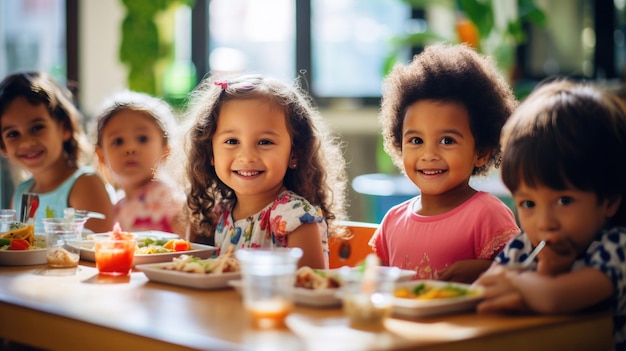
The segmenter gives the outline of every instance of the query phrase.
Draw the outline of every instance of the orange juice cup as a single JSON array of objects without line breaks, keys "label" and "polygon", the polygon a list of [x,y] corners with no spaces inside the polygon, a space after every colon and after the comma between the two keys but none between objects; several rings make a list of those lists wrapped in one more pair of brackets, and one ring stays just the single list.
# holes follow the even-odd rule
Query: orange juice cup
[{"label": "orange juice cup", "polygon": [[136,240],[134,236],[127,236],[123,239],[117,239],[110,237],[101,238],[97,239],[94,246],[96,266],[100,274],[115,275],[128,275],[133,267],[134,256],[136,245]]},{"label": "orange juice cup", "polygon": [[298,260],[302,257],[302,250],[298,248],[284,248],[262,249],[240,249],[235,252],[236,256],[241,262],[242,282],[242,293],[245,306],[253,326],[263,329],[284,327],[284,321],[293,309],[293,289]]}]

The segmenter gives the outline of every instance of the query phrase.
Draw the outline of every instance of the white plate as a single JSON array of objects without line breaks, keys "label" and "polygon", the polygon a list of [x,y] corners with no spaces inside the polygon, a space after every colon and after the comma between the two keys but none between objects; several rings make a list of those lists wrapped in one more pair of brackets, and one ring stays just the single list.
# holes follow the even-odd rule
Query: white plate
[{"label": "white plate", "polygon": [[[333,307],[341,305],[341,300],[337,294],[340,289],[316,289],[294,288],[294,302],[299,305],[314,307]],[[228,284],[232,286],[241,294],[242,280],[231,280]]]},{"label": "white plate", "polygon": [[[397,280],[398,284],[400,282],[410,281],[415,275],[415,271],[401,269]],[[394,269],[396,268],[385,266],[380,266],[376,269],[384,271],[387,270]],[[343,267],[341,268],[337,268],[328,270],[328,272],[336,273],[338,276],[340,271]],[[349,267],[352,269],[357,269],[357,267]]]},{"label": "white plate", "polygon": [[394,298],[393,305],[393,313],[397,315],[412,317],[424,317],[472,310],[483,298],[483,290],[479,287],[466,284],[431,280],[418,280],[414,281],[399,283],[396,288],[403,287],[413,287],[421,283],[424,283],[439,287],[450,285],[468,289],[474,293],[470,295],[449,298],[429,299]]},{"label": "white plate", "polygon": [[170,266],[174,263],[162,263],[158,264],[146,264],[138,265],[134,267],[141,271],[152,281],[187,287],[199,289],[216,289],[229,287],[228,282],[234,280],[242,278],[240,272],[233,272],[217,274],[211,274],[195,273],[164,269],[164,267]]},{"label": "white plate", "polygon": [[[178,257],[183,254],[192,255],[199,258],[204,259],[210,258],[216,250],[214,246],[191,243],[191,250],[184,251],[163,253],[147,254],[134,254],[134,266],[138,265],[147,264],[167,262],[171,262],[173,258]],[[95,252],[93,248],[94,240],[84,240],[81,242],[80,257],[83,260],[95,262]]]},{"label": "white plate", "polygon": [[0,265],[9,265],[13,266],[26,265],[34,265],[47,264],[47,258],[45,246],[45,236],[42,234],[35,234],[35,245],[41,248],[37,250],[0,250]]},{"label": "white plate", "polygon": [[0,250],[0,265],[8,265],[12,266],[27,265],[36,265],[47,264],[46,249],[30,250]]},{"label": "white plate", "polygon": [[[151,230],[147,231],[143,231],[133,232],[131,233],[135,235],[140,238],[144,237],[148,237],[166,240],[175,239],[181,238],[178,234],[161,231]],[[109,236],[111,233],[83,233],[86,240],[92,240],[97,237],[104,236]]]},{"label": "white plate", "polygon": [[[294,291],[294,302],[299,305],[314,307],[333,307],[340,306],[342,302],[339,294],[340,288],[322,289],[309,289],[296,287]],[[399,281],[409,281],[415,274],[415,272],[410,270],[401,270],[400,273]],[[242,282],[239,280],[230,282],[228,283],[240,292]],[[339,277],[339,272],[342,268],[336,268],[334,269],[327,270],[327,274],[335,274]],[[378,268],[383,270],[390,269],[390,267],[380,267]],[[351,267],[351,269],[356,269],[356,267]]]}]

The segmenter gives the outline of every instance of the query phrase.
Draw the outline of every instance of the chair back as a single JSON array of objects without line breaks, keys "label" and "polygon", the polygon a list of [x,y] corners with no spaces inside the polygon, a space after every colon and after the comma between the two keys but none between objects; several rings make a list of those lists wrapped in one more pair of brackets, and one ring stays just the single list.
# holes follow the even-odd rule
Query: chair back
[{"label": "chair back", "polygon": [[372,247],[368,244],[370,239],[379,225],[375,223],[348,221],[341,221],[339,225],[346,227],[351,236],[349,239],[337,238],[331,238],[329,242],[330,257],[329,258],[329,266],[331,269],[346,266],[355,266],[362,262],[368,254],[373,253]]}]

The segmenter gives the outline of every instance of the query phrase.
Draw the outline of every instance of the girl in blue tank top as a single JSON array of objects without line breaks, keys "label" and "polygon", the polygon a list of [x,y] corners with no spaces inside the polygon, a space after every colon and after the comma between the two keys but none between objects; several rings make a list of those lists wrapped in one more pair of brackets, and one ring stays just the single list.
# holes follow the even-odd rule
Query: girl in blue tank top
[{"label": "girl in blue tank top", "polygon": [[48,217],[63,217],[63,211],[66,207],[103,213],[107,219],[91,219],[85,224],[86,229],[96,232],[110,231],[113,225],[113,205],[102,180],[93,169],[81,165],[85,163],[83,156],[93,153],[86,153],[88,146],[81,122],[81,115],[71,102],[71,93],[61,87],[47,74],[40,72],[20,72],[7,76],[0,84],[0,152],[14,165],[22,168],[30,174],[30,178],[19,184],[14,195],[13,208],[21,209],[21,198],[24,193],[39,193],[39,206],[35,214],[35,233],[43,233],[42,219]]}]

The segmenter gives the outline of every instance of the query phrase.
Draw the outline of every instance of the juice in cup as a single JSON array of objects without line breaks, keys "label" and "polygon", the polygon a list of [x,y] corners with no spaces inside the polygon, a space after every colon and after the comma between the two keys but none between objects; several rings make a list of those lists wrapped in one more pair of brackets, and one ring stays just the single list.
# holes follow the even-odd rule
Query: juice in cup
[{"label": "juice in cup", "polygon": [[259,248],[255,249],[239,249],[234,253],[241,263],[242,281],[242,292],[244,305],[252,323],[255,327],[263,329],[270,328],[280,328],[284,326],[285,319],[293,309],[293,290],[298,261],[302,255],[302,250],[298,248],[270,248],[266,249]]},{"label": "juice in cup", "polygon": [[129,233],[122,233],[117,223],[112,233],[109,237],[103,237],[97,239],[94,246],[96,266],[100,274],[117,275],[128,275],[132,269],[136,244],[135,236]]},{"label": "juice in cup", "polygon": [[253,325],[258,328],[264,329],[267,328],[278,328],[284,326],[284,321],[291,311],[293,307],[293,303],[289,300],[278,297],[276,298],[253,302],[251,302],[246,305],[246,309],[251,317]]}]

